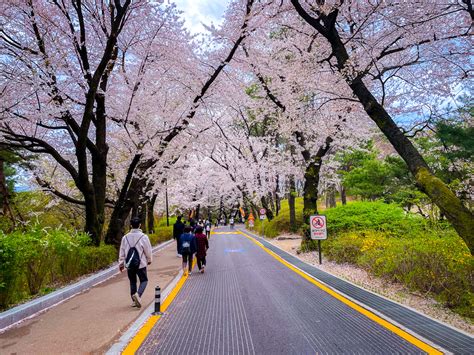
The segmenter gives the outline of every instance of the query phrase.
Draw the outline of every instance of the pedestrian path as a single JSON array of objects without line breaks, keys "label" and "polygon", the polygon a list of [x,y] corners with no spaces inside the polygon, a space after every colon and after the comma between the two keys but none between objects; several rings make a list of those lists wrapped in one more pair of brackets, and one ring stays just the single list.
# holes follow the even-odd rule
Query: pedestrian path
[{"label": "pedestrian path", "polygon": [[[401,353],[405,354],[440,353],[437,346],[390,323],[353,302],[329,289],[286,262],[284,258],[271,251],[264,245],[244,233],[220,228],[212,235],[207,268],[204,274],[192,273],[164,314],[136,350],[140,354],[226,354],[231,353],[254,354],[299,354],[348,353],[371,354]],[[129,354],[130,348],[124,351]]]},{"label": "pedestrian path", "polygon": [[130,307],[129,282],[125,272],[114,277],[28,320],[0,334],[0,354],[66,354],[105,353],[112,343],[116,341],[132,322],[146,309],[146,305],[153,302],[155,285],[159,285],[164,289],[169,282],[178,274],[181,266],[181,260],[176,257],[176,248],[173,241],[169,246],[154,254],[154,261],[148,268],[149,285],[142,298],[143,305],[142,310]]}]

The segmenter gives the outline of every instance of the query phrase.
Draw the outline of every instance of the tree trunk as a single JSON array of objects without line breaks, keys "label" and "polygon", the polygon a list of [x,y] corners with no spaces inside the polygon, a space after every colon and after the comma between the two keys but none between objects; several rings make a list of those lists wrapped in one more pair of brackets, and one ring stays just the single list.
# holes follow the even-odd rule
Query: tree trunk
[{"label": "tree trunk", "polygon": [[366,112],[384,134],[398,153],[406,163],[416,182],[418,188],[427,195],[440,209],[469,248],[472,256],[474,253],[474,214],[465,207],[462,202],[444,182],[433,174],[421,155],[409,139],[405,136],[385,109],[376,99],[366,86],[360,76],[353,79],[344,74],[349,55],[342,40],[339,35],[336,24],[338,9],[327,15],[321,15],[319,20],[311,17],[301,6],[297,0],[291,0],[292,4],[303,19],[325,37],[331,45],[332,55],[336,58],[338,71],[342,74],[354,94],[362,104]]},{"label": "tree trunk", "polygon": [[304,188],[303,199],[304,203],[303,210],[303,223],[308,224],[310,216],[318,213],[317,206],[318,194],[319,176],[320,166],[321,165],[314,161],[307,166],[304,176]]},{"label": "tree trunk", "polygon": [[340,188],[340,193],[342,205],[346,205],[347,203],[347,199],[346,190],[344,186],[342,184]]},{"label": "tree trunk", "polygon": [[5,161],[0,156],[0,194],[1,210],[1,214],[5,216],[9,217],[12,222],[13,228],[15,225],[15,219],[12,211],[10,205],[10,195],[7,184],[6,180],[4,167]]},{"label": "tree trunk", "polygon": [[273,212],[268,204],[267,200],[265,196],[263,196],[261,197],[261,201],[262,207],[266,210],[266,214],[268,221],[271,221],[273,218],[274,217]]},{"label": "tree trunk", "polygon": [[4,161],[0,156],[0,199],[2,207],[2,213],[3,215],[7,215],[7,211],[9,210],[9,195],[8,188],[6,184],[6,181],[4,169]]},{"label": "tree trunk", "polygon": [[290,231],[295,233],[297,229],[296,220],[295,200],[296,194],[295,179],[294,175],[290,175],[289,180],[289,196],[288,200],[289,208],[289,215]]},{"label": "tree trunk", "polygon": [[276,194],[275,195],[275,212],[276,216],[278,216],[281,208],[281,201],[280,197]]},{"label": "tree trunk", "polygon": [[274,193],[275,209],[275,213],[277,217],[279,215],[280,207],[281,207],[279,194],[278,194],[280,190],[280,186],[279,188],[280,182],[279,176],[277,173],[276,178],[276,187]]},{"label": "tree trunk", "polygon": [[95,200],[93,192],[88,194],[84,194],[85,200],[85,215],[86,213],[85,227],[84,229],[86,233],[88,233],[91,238],[93,245],[98,246],[100,245],[101,237],[103,226],[99,221],[98,216],[98,212],[96,208]]},{"label": "tree trunk", "polygon": [[198,204],[196,208],[195,220],[198,221],[199,221],[200,213],[200,204]]},{"label": "tree trunk", "polygon": [[154,194],[148,202],[147,209],[147,229],[148,233],[152,234],[155,232],[154,223],[154,207],[156,202],[157,196],[157,194]]},{"label": "tree trunk", "polygon": [[453,226],[461,238],[463,239],[470,250],[472,256],[474,254],[474,214],[467,209],[462,203],[460,199],[453,193],[443,181],[435,176],[431,171],[421,155],[409,140],[398,127],[383,107],[369,91],[363,82],[359,79],[350,84],[351,89],[364,106],[366,112],[388,139],[407,165],[414,177],[418,188],[427,195],[437,205]]},{"label": "tree trunk", "polygon": [[147,216],[148,210],[147,212],[148,200],[146,199],[141,201],[140,202],[138,215],[141,221],[141,229],[146,233],[150,232],[147,229]]},{"label": "tree trunk", "polygon": [[329,187],[326,193],[326,208],[332,208],[336,207],[336,202],[335,189],[332,185],[331,187]]}]

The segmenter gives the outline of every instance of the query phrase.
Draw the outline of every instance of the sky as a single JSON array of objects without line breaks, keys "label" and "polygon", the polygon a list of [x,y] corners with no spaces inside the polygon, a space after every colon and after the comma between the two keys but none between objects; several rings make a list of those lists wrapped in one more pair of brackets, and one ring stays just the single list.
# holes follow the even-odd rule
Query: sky
[{"label": "sky", "polygon": [[230,0],[172,0],[176,5],[178,9],[184,12],[183,16],[186,26],[192,34],[196,34],[206,32],[202,24],[210,25],[213,24],[217,26],[221,24],[223,19],[223,15],[228,5]]}]

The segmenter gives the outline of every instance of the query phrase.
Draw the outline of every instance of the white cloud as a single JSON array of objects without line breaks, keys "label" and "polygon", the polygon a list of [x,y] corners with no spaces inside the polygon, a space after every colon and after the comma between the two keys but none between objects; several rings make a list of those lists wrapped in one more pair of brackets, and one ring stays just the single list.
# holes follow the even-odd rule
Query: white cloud
[{"label": "white cloud", "polygon": [[229,0],[173,0],[179,10],[183,11],[183,16],[186,26],[192,34],[196,34],[205,32],[205,28],[203,27],[202,23],[209,25],[213,24],[217,26],[221,24],[223,19],[223,15],[229,3]]}]

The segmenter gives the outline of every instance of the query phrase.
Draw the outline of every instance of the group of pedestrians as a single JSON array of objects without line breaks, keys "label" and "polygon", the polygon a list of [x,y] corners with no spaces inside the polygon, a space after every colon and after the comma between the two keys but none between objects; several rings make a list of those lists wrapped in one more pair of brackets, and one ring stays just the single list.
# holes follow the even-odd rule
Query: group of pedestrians
[{"label": "group of pedestrians", "polygon": [[[152,247],[148,236],[140,229],[141,225],[141,220],[137,217],[133,217],[130,222],[131,226],[131,231],[122,237],[119,255],[119,269],[121,273],[126,269],[130,284],[130,293],[132,301],[132,307],[142,308],[141,298],[146,288],[148,282],[147,273],[147,266],[151,264],[152,260]],[[197,265],[201,273],[204,273],[206,262],[206,255],[209,248],[209,244],[208,240],[210,236],[211,226],[211,221],[202,221],[196,222],[191,220],[189,225],[185,225],[182,221],[182,217],[179,216],[173,228],[173,236],[177,243],[177,248],[178,256],[182,258],[184,275],[191,274],[194,254],[196,254]],[[137,277],[139,281],[139,285],[137,289]]]},{"label": "group of pedestrians", "polygon": [[198,267],[201,273],[205,272],[207,250],[209,249],[209,243],[208,239],[210,235],[211,225],[210,221],[200,221],[196,223],[194,220],[191,220],[189,225],[185,225],[181,216],[178,216],[177,220],[173,228],[173,236],[177,243],[177,256],[182,258],[182,266],[184,275],[190,274],[192,271],[194,254],[196,254],[196,259]]}]

